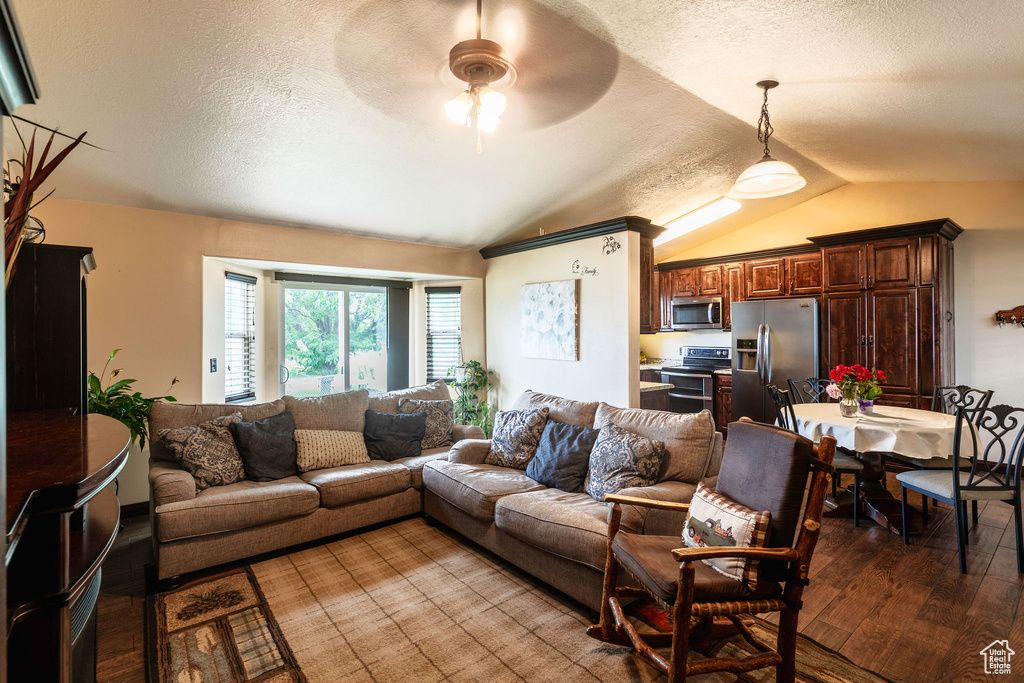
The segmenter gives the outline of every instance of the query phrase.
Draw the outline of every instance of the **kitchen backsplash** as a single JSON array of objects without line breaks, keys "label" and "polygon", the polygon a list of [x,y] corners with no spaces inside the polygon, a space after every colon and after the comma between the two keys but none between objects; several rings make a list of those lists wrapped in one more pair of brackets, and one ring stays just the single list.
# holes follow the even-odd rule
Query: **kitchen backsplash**
[{"label": "kitchen backsplash", "polygon": [[651,335],[640,335],[640,347],[649,359],[677,360],[681,358],[679,351],[680,347],[689,346],[720,347],[727,348],[731,347],[731,332],[718,330],[697,330],[690,331],[659,333]]}]

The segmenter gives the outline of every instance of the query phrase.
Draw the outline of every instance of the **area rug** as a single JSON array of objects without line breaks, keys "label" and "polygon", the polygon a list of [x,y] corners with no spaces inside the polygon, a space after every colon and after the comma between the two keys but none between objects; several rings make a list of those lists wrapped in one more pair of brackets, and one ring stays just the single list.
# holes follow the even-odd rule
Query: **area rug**
[{"label": "area rug", "polygon": [[[162,682],[307,681],[314,683],[349,681],[466,681],[560,681],[654,682],[665,679],[628,649],[601,643],[584,634],[590,618],[583,609],[485,552],[415,518],[288,554],[153,597],[153,680]],[[798,681],[827,683],[874,683],[887,680],[853,664],[840,655],[801,636],[798,645]],[[692,656],[746,656],[752,649],[739,636],[711,644]],[[719,674],[700,677],[701,681],[774,681],[773,668],[742,675]],[[757,619],[752,629],[767,642],[775,642],[775,626]],[[201,668],[202,676],[182,676],[189,666]],[[657,615],[645,614],[643,621],[658,625]],[[219,649],[231,656],[212,657]]]}]

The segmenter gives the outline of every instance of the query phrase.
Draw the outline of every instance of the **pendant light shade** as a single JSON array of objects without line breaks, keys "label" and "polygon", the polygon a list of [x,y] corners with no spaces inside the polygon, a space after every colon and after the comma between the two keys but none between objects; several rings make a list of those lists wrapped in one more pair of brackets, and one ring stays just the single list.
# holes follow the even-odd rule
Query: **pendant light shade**
[{"label": "pendant light shade", "polygon": [[729,196],[739,199],[750,199],[774,197],[784,195],[798,190],[806,186],[806,181],[791,164],[774,159],[766,154],[762,159],[742,172],[731,189]]},{"label": "pendant light shade", "polygon": [[751,199],[776,197],[797,191],[806,185],[806,181],[791,164],[771,158],[769,148],[769,140],[774,130],[769,119],[768,106],[768,90],[778,86],[778,81],[766,80],[756,84],[764,90],[764,98],[760,117],[758,123],[758,141],[764,144],[764,155],[762,159],[742,172],[737,179],[729,193],[730,197],[741,199]]}]

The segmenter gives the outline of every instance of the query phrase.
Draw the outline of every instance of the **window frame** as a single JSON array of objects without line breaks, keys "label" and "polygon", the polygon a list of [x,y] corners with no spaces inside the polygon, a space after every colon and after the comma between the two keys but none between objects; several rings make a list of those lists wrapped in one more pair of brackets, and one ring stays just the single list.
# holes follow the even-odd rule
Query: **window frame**
[{"label": "window frame", "polygon": [[[426,379],[428,383],[440,380],[450,383],[456,379],[447,375],[448,368],[457,366],[463,362],[462,333],[462,317],[461,286],[450,286],[448,287],[425,287],[425,307]],[[434,368],[431,359],[434,346],[434,335],[431,331],[431,323],[430,300],[432,294],[456,294],[458,303],[457,326],[457,361],[452,365],[447,366],[444,370],[443,374],[437,375],[433,372]],[[453,337],[451,333],[435,335],[442,339]]]},{"label": "window frame", "polygon": [[[226,271],[224,275],[225,282],[224,345],[225,343],[223,370],[225,397],[225,403],[232,404],[245,403],[256,399],[257,370],[256,354],[258,346],[256,335],[257,286],[258,281],[257,277]],[[246,376],[243,381],[247,389],[241,393],[228,394],[229,360],[228,346],[231,339],[243,339],[243,354],[247,354],[248,360],[244,371]],[[229,313],[227,281],[237,282],[251,288],[251,299],[247,294],[247,290],[243,289],[243,297],[239,304],[242,309],[242,316],[248,316],[247,329],[244,333],[232,333],[228,318]],[[251,309],[247,308],[251,302]]]}]

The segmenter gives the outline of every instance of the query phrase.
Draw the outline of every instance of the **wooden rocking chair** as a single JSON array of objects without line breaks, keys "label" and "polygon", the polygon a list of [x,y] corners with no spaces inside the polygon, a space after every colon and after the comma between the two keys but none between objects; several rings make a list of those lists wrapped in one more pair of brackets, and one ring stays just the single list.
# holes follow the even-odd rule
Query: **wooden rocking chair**
[{"label": "wooden rocking chair", "polygon": [[[724,547],[680,548],[682,537],[631,534],[619,531],[622,504],[677,510],[689,508],[684,504],[618,495],[605,496],[613,505],[609,520],[608,544],[600,622],[588,628],[587,634],[602,641],[632,647],[673,683],[684,681],[689,675],[723,671],[737,673],[775,666],[777,681],[794,681],[798,618],[803,590],[808,584],[808,569],[819,534],[823,505],[834,472],[831,465],[837,442],[831,437],[823,437],[819,446],[793,432],[744,420],[731,425],[716,490],[719,494],[754,510],[769,510],[772,514],[768,548]],[[714,617],[727,617],[735,628],[725,627],[732,633],[739,632],[759,653],[743,659],[715,658],[687,662],[690,643],[722,637],[721,629],[712,627]],[[651,596],[667,609],[674,625],[673,633],[640,634],[627,619],[621,599]],[[701,560],[727,557],[743,557],[760,559],[758,581],[755,590],[718,572]],[[741,616],[760,613],[781,612],[776,650],[757,639]],[[617,587],[619,568],[624,568],[643,588]],[[655,649],[671,646],[671,657],[667,660]],[[700,626],[693,630],[690,617],[698,617]]]}]

